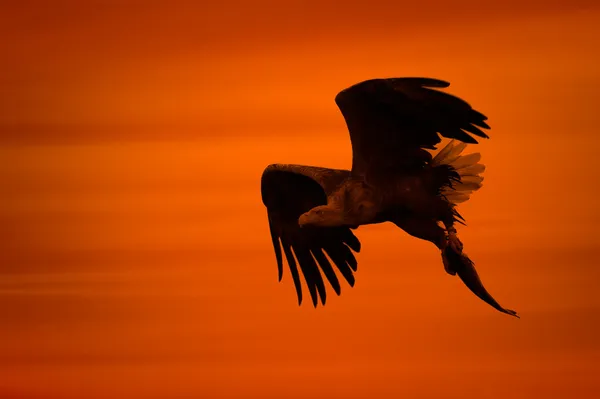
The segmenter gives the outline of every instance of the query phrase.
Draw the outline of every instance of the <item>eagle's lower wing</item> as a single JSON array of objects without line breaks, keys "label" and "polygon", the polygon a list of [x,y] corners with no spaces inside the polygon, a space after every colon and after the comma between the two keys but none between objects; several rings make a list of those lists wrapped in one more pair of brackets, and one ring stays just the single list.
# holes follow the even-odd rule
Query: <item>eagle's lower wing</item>
[{"label": "eagle's lower wing", "polygon": [[302,290],[298,266],[303,276],[315,307],[320,296],[322,305],[326,300],[326,292],[323,276],[328,280],[335,292],[340,295],[341,287],[333,267],[335,266],[351,287],[355,282],[353,272],[357,270],[357,262],[351,249],[360,252],[360,242],[348,227],[299,227],[298,220],[299,216],[316,206],[327,204],[327,195],[332,192],[350,175],[350,171],[295,165],[269,165],[263,173],[261,181],[262,200],[267,209],[270,230],[278,268],[278,276],[281,281],[283,270],[283,255],[285,255],[294,283],[300,305],[302,301]]},{"label": "eagle's lower wing", "polygon": [[449,83],[439,80],[426,78],[391,78],[366,80],[339,92],[335,100],[345,119],[350,133],[353,155],[352,174],[364,175],[368,172],[419,167],[431,161],[431,154],[425,149],[433,149],[441,141],[438,133],[444,137],[457,139],[466,143],[478,143],[472,135],[485,138],[489,137],[479,128],[490,128],[485,122],[487,118],[461,99],[438,90],[430,89],[448,87]]}]

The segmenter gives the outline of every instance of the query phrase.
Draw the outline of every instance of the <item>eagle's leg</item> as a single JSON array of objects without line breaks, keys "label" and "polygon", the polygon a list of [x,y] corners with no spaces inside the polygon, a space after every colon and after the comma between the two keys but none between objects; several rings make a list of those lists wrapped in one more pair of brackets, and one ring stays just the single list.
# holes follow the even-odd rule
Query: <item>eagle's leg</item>
[{"label": "eagle's leg", "polygon": [[454,210],[450,204],[446,203],[442,205],[441,220],[445,227],[445,244],[442,250],[442,256],[445,269],[448,274],[455,275],[457,271],[451,267],[446,255],[446,250],[447,248],[458,254],[462,254],[463,244],[457,235],[457,231],[454,225],[456,219]]},{"label": "eagle's leg", "polygon": [[395,219],[393,224],[395,224],[411,236],[425,240],[433,243],[438,249],[442,250],[445,248],[447,239],[444,229],[437,224],[435,220],[415,217],[407,217],[409,216]]},{"label": "eagle's leg", "polygon": [[439,220],[444,224],[447,235],[446,239],[447,241],[447,245],[455,252],[459,254],[462,253],[463,245],[457,235],[457,231],[454,226],[456,219],[456,213],[453,205],[443,200],[439,199],[436,205],[438,210]]},{"label": "eagle's leg", "polygon": [[444,254],[444,251],[448,245],[449,242],[446,230],[439,225],[436,220],[414,217],[403,217],[393,220],[395,224],[411,236],[432,242],[441,252],[445,271],[451,275],[455,275],[457,273],[451,268],[447,259]]},{"label": "eagle's leg", "polygon": [[461,253],[462,253],[463,248],[463,244],[459,238],[458,238],[456,229],[452,225],[448,226],[446,223],[447,238],[447,242],[450,247],[456,252],[460,254]]}]

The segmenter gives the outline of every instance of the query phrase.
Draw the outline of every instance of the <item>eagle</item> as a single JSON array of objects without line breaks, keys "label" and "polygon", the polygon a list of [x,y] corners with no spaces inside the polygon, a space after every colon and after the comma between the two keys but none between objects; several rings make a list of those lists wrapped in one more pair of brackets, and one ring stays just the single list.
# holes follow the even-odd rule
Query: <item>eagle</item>
[{"label": "eagle", "polygon": [[[350,137],[352,152],[351,170],[289,164],[269,164],[261,175],[261,197],[267,211],[269,228],[278,269],[278,281],[282,280],[284,255],[293,280],[299,305],[303,298],[301,272],[314,306],[325,305],[327,295],[326,280],[337,295],[341,294],[341,278],[353,287],[358,264],[355,254],[360,251],[362,245],[352,230],[365,225],[391,222],[411,236],[433,243],[440,252],[445,271],[452,276],[457,275],[474,294],[499,311],[517,317],[517,313],[500,305],[484,287],[472,262],[463,250],[463,244],[457,235],[456,224],[466,224],[456,207],[481,187],[485,166],[480,163],[480,153],[462,155],[467,145],[479,143],[476,138],[490,138],[482,129],[490,129],[486,116],[471,107],[467,102],[442,90],[450,85],[447,81],[423,77],[401,77],[364,80],[341,91],[335,96],[335,101],[345,120]],[[433,156],[443,138],[451,140]]]}]

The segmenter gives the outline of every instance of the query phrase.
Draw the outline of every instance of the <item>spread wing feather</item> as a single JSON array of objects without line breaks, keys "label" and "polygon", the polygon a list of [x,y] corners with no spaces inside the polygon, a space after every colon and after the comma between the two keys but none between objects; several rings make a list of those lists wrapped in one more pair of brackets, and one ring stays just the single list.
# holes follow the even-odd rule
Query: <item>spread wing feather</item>
[{"label": "spread wing feather", "polygon": [[449,82],[428,78],[389,78],[363,81],[338,93],[335,100],[346,121],[351,138],[353,155],[352,174],[363,175],[394,169],[409,169],[422,166],[431,161],[431,155],[425,149],[435,149],[435,145],[441,141],[440,136],[456,139],[465,143],[477,144],[476,137],[489,138],[481,129],[490,129],[485,122],[486,116],[475,110],[466,101],[436,89],[449,87]]},{"label": "spread wing feather", "polygon": [[337,295],[341,294],[341,287],[333,267],[334,265],[351,287],[355,281],[353,272],[357,270],[357,262],[353,252],[360,252],[360,242],[348,227],[318,227],[308,226],[300,228],[298,224],[298,216],[316,206],[327,204],[327,195],[331,193],[345,180],[350,176],[350,171],[297,165],[274,164],[269,166],[264,170],[261,181],[261,192],[263,202],[267,208],[269,227],[274,248],[278,271],[278,278],[281,282],[283,271],[283,259],[285,255],[295,287],[299,305],[303,298],[300,274],[302,274],[313,304],[316,308],[319,299],[324,306],[326,299],[326,290],[323,274]]}]

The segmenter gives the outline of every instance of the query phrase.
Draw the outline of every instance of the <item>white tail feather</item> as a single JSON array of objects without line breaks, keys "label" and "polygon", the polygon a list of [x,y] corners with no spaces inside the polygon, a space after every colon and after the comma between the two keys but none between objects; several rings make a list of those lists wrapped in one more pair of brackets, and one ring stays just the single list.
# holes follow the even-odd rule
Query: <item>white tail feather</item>
[{"label": "white tail feather", "polygon": [[466,176],[461,176],[461,183],[474,183],[481,184],[484,179],[484,177],[480,176],[474,176],[468,175]]},{"label": "white tail feather", "polygon": [[446,197],[449,201],[455,204],[461,203],[467,201],[470,197],[470,195],[465,193],[459,193],[455,191],[456,192],[449,193]]},{"label": "white tail feather", "polygon": [[[444,160],[444,163],[449,164],[450,164],[459,158],[461,153],[467,147],[467,143],[460,142],[460,143],[454,146]],[[451,143],[454,141],[453,139]]]},{"label": "white tail feather", "polygon": [[485,171],[485,165],[481,164],[478,164],[466,167],[460,169],[461,176],[476,176]]},{"label": "white tail feather", "polygon": [[451,187],[444,187],[441,194],[445,196],[451,203],[456,204],[467,201],[472,193],[477,190],[482,186],[483,177],[479,175],[485,171],[485,165],[478,163],[481,159],[480,153],[473,153],[465,155],[461,155],[467,146],[467,144],[462,142],[456,142],[456,140],[451,140],[446,146],[435,155],[431,162],[431,166],[448,165],[452,166],[461,177],[461,182],[455,184]]},{"label": "white tail feather", "polygon": [[468,183],[462,182],[454,185],[454,189],[457,191],[474,191],[479,189],[482,185],[479,183]]},{"label": "white tail feather", "polygon": [[452,166],[457,170],[471,166],[476,164],[480,161],[481,157],[482,156],[478,153],[474,153],[462,156],[461,156],[451,163]]}]

